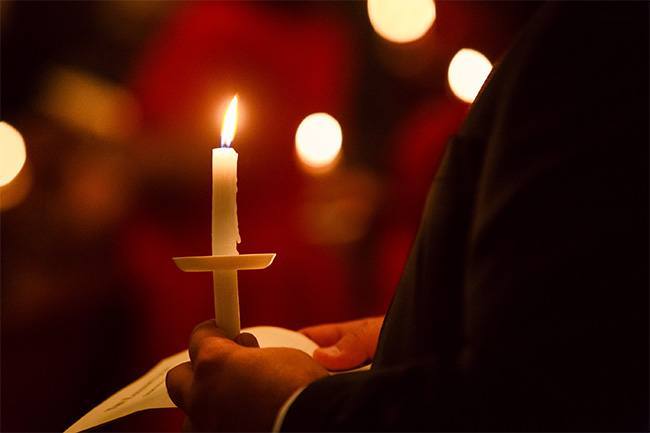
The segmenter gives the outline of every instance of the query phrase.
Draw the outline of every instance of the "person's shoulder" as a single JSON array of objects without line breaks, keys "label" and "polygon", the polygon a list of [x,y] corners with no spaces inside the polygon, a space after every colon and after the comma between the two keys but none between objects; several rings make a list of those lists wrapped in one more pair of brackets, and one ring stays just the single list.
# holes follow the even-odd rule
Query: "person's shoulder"
[{"label": "person's shoulder", "polygon": [[523,122],[533,117],[540,118],[557,116],[559,112],[569,113],[591,106],[602,106],[606,103],[618,105],[637,105],[631,94],[634,88],[640,89],[637,94],[647,94],[648,58],[648,5],[644,2],[555,2],[542,5],[522,31],[508,51],[498,63],[475,102],[461,130],[462,136],[485,135],[498,121]]}]

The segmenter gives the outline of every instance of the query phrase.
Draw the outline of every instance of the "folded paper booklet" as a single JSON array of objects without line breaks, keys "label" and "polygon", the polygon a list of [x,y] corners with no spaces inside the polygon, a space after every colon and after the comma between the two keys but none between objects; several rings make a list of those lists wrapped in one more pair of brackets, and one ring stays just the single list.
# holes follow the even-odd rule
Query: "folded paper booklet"
[{"label": "folded paper booklet", "polygon": [[[169,397],[165,383],[166,373],[175,366],[189,360],[188,351],[183,351],[161,361],[143,376],[114,394],[89,412],[67,429],[64,433],[71,433],[78,432],[93,428],[136,412],[152,409],[167,408],[175,408],[174,404]],[[261,347],[284,347],[298,349],[312,356],[317,344],[302,334],[284,328],[265,326],[245,328],[241,330],[255,335]],[[349,372],[368,369],[369,365],[358,369],[345,371]]]}]

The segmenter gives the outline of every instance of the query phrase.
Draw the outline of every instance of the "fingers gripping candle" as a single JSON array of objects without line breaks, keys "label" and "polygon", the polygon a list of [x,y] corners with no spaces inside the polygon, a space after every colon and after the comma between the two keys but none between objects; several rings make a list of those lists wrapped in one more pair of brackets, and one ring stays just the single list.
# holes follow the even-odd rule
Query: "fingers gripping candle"
[{"label": "fingers gripping candle", "polygon": [[[236,197],[237,189],[237,164],[238,154],[231,146],[236,131],[237,115],[237,95],[232,100],[224,116],[221,134],[221,147],[212,150],[212,255],[238,255],[237,244],[241,242],[238,226]],[[220,270],[213,272],[213,284],[216,325],[225,332],[228,338],[234,338],[239,334],[240,328],[237,270]]]}]

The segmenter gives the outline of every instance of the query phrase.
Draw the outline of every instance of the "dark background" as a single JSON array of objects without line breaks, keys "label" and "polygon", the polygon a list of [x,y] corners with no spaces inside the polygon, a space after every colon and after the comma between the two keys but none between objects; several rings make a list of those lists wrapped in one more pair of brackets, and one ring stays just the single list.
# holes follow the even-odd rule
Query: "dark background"
[{"label": "dark background", "polygon": [[[495,64],[539,3],[528,2],[436,2],[437,20],[422,40],[398,45],[378,37],[369,23],[365,2],[8,2],[1,2],[1,118],[21,131],[27,147],[27,164],[15,180],[0,190],[2,291],[2,408],[0,428],[4,431],[61,431],[103,399],[147,370],[159,359],[183,349],[193,325],[213,315],[210,274],[184,274],[174,267],[170,257],[210,253],[210,148],[217,146],[220,122],[214,113],[236,92],[240,98],[240,126],[233,146],[239,151],[239,192],[240,252],[278,252],[278,258],[269,270],[239,273],[242,326],[268,324],[292,328],[383,313],[389,303],[418,224],[425,193],[447,139],[457,128],[469,107],[455,98],[446,83],[449,60],[463,47],[479,50]],[[336,117],[343,129],[343,157],[336,169],[316,176],[304,170],[294,153],[294,131],[304,116],[321,110]],[[108,427],[115,430],[171,430],[179,428],[177,411],[136,415]]]}]

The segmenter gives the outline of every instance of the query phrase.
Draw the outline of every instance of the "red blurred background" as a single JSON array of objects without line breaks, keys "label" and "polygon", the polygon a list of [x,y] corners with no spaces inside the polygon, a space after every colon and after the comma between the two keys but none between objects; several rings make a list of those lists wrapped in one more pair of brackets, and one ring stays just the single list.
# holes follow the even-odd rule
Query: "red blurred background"
[{"label": "red blurred background", "polygon": [[[418,225],[423,200],[445,145],[470,106],[454,97],[447,84],[447,66],[459,48],[474,48],[496,62],[538,3],[437,2],[434,26],[418,41],[398,45],[381,38],[370,25],[365,2],[44,2],[2,2],[2,119],[20,131],[26,143],[27,163],[13,182],[0,189],[2,284],[2,431],[59,431],[162,358],[183,349],[193,325],[213,315],[210,275],[181,273],[170,257],[210,253],[211,148],[217,146],[221,119],[217,115],[234,93],[240,94],[240,122],[234,146],[239,153],[238,210],[242,252],[278,252],[276,261],[268,270],[239,273],[242,326],[267,324],[292,328],[385,313]],[[343,132],[343,155],[338,165],[327,173],[311,174],[294,154],[294,134],[302,119],[312,112],[326,112],[338,119]],[[136,415],[106,427],[112,430],[175,430],[180,426],[177,411]]]}]

